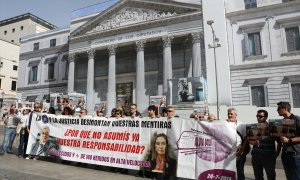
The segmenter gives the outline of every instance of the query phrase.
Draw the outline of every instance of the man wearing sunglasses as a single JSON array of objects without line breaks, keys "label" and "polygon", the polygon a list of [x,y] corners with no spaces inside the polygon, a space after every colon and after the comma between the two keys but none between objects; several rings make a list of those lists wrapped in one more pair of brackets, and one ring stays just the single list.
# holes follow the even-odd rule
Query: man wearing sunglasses
[{"label": "man wearing sunglasses", "polygon": [[278,105],[277,111],[279,115],[284,117],[284,119],[287,119],[294,120],[296,124],[296,136],[294,137],[289,137],[283,136],[281,137],[281,141],[283,145],[282,154],[281,153],[282,162],[287,180],[299,180],[300,178],[300,117],[295,115],[291,112],[291,106],[289,102],[280,102],[276,104]]},{"label": "man wearing sunglasses", "polygon": [[[269,138],[264,138],[264,130],[263,132],[264,127],[268,127],[268,121],[267,123],[268,116],[268,112],[265,110],[258,110],[256,116],[259,128],[260,126],[262,131],[261,138],[257,139],[249,139],[249,143],[254,146],[253,147],[251,154],[252,154],[252,163],[254,174],[256,180],[263,180],[264,172],[263,174],[263,169],[265,169],[266,175],[268,180],[275,180],[276,178],[275,166],[276,164],[276,159],[279,155],[281,150],[281,143],[279,139]],[[275,141],[277,141],[277,148],[275,148]]]},{"label": "man wearing sunglasses", "polygon": [[167,110],[167,118],[168,120],[172,120],[174,116],[174,113],[175,111],[173,107],[168,107]]}]

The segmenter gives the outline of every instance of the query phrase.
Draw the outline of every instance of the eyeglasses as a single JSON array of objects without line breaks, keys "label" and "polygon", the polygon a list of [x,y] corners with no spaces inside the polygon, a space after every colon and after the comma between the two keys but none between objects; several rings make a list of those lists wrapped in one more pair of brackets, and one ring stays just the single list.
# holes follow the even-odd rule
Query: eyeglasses
[{"label": "eyeglasses", "polygon": [[40,133],[44,135],[49,135],[49,133],[45,132]]},{"label": "eyeglasses", "polygon": [[34,108],[39,108],[39,106],[34,106]]},{"label": "eyeglasses", "polygon": [[266,116],[256,115],[257,118],[262,118]]},{"label": "eyeglasses", "polygon": [[116,113],[116,115],[120,115],[120,113]]},{"label": "eyeglasses", "polygon": [[169,110],[166,112],[173,112],[175,111]]}]

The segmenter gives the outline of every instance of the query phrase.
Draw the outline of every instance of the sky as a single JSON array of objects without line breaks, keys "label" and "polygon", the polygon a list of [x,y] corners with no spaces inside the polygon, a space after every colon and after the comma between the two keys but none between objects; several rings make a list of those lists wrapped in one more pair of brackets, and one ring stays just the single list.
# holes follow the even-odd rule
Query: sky
[{"label": "sky", "polygon": [[104,2],[109,0],[0,0],[0,21],[6,19],[26,13],[31,13],[59,27],[69,26],[72,11],[92,5]]}]

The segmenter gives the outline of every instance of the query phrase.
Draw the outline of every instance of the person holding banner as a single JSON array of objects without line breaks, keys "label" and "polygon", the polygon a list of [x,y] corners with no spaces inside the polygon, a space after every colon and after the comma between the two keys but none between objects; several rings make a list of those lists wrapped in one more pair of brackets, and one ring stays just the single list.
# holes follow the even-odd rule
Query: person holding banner
[{"label": "person holding banner", "polygon": [[28,156],[26,154],[27,147],[30,131],[31,124],[32,120],[33,113],[40,113],[42,110],[42,104],[38,102],[35,102],[34,105],[34,109],[30,114],[28,120],[28,122],[27,120],[25,124],[26,126],[26,127],[24,139],[24,147],[25,153],[24,157]]},{"label": "person holding banner", "polygon": [[131,104],[130,107],[130,116],[133,117],[140,117],[141,115],[141,113],[137,111],[137,105],[135,104]]},{"label": "person holding banner", "polygon": [[117,108],[115,112],[115,118],[118,118],[116,119],[122,118],[122,114],[123,114],[121,109]]},{"label": "person holding banner", "polygon": [[167,115],[167,120],[172,120],[174,116],[175,110],[173,107],[169,106],[167,109],[167,113],[166,111]]},{"label": "person holding banner", "polygon": [[63,108],[62,115],[64,115],[73,116],[74,114],[74,113],[70,107],[66,106]]},{"label": "person holding banner", "polygon": [[281,102],[277,103],[277,107],[278,105],[277,111],[279,115],[284,117],[284,119],[288,119],[293,120],[295,121],[296,129],[296,136],[294,137],[290,137],[282,136],[281,139],[282,144],[283,142],[283,147],[282,154],[281,156],[283,165],[287,180],[300,180],[300,117],[295,115],[291,112],[291,107],[289,102]]},{"label": "person holding banner", "polygon": [[153,118],[157,118],[156,117],[158,114],[158,108],[156,106],[152,105],[151,104],[148,108],[148,114],[151,119]]},{"label": "person holding banner", "polygon": [[148,161],[151,161],[151,166],[149,170],[152,172],[151,175],[153,178],[160,179],[167,179],[171,180],[176,179],[177,163],[177,161],[169,156],[169,145],[167,135],[166,135],[162,133],[160,134],[154,134],[154,136],[153,140],[151,144],[151,149],[150,153],[148,157]]},{"label": "person holding banner", "polygon": [[80,112],[79,116],[82,117],[88,115],[88,113],[87,109],[81,109]]},{"label": "person holding banner", "polygon": [[20,131],[20,135],[18,151],[18,157],[25,157],[25,153],[26,149],[24,149],[24,147],[25,141],[24,143],[25,138],[25,134],[27,130],[26,128],[26,124],[28,120],[30,111],[30,109],[24,109],[21,117],[22,126]]},{"label": "person holding banner", "polygon": [[[258,110],[257,113],[256,117],[259,124],[257,125],[258,129],[258,130],[261,135],[259,137],[261,138],[254,138],[248,137],[249,143],[254,146],[251,153],[252,157],[252,163],[254,174],[256,180],[263,180],[264,178],[263,169],[265,169],[266,175],[268,180],[275,180],[276,178],[275,165],[276,167],[276,159],[279,155],[281,150],[281,144],[279,140],[280,139],[275,139],[271,137],[269,137],[263,138],[265,130],[263,129],[268,127],[268,121],[267,123],[268,116],[268,112],[265,110]],[[277,148],[275,148],[275,141],[277,141]]]},{"label": "person holding banner", "polygon": [[250,145],[245,141],[246,133],[246,127],[242,123],[237,120],[237,110],[234,108],[230,108],[229,107],[227,116],[228,116],[227,122],[234,126],[236,128],[237,132],[237,151],[236,153],[237,157],[236,164],[237,170],[237,174],[238,180],[245,180],[244,167],[246,160],[246,155],[249,153],[250,149],[248,148],[246,149],[247,146],[245,145]]},{"label": "person holding banner", "polygon": [[56,150],[56,145],[53,143],[49,141],[49,136],[50,130],[48,126],[44,126],[40,135],[40,140],[35,143],[32,145],[29,157],[26,159],[38,159],[40,155],[41,156],[48,156],[48,152],[51,150]]}]

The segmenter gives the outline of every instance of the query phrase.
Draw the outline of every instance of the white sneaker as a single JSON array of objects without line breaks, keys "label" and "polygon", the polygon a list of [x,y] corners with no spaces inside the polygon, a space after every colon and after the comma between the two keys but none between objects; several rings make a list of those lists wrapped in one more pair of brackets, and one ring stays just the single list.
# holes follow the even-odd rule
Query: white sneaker
[{"label": "white sneaker", "polygon": [[24,158],[27,159],[31,159],[28,157]]}]

